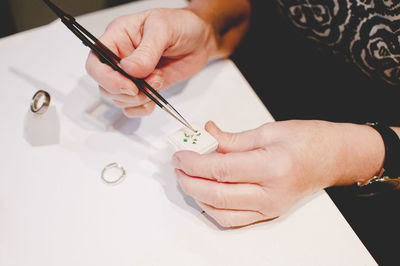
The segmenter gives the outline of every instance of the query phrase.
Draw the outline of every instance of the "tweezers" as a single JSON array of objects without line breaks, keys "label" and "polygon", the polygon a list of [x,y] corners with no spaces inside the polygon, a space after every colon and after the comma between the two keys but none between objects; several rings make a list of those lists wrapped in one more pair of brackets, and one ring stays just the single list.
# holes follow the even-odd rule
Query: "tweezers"
[{"label": "tweezers", "polygon": [[141,92],[142,92],[162,109],[176,119],[186,127],[195,132],[196,131],[179,113],[174,107],[143,79],[133,78],[119,66],[121,59],[109,49],[94,36],[76,21],[74,17],[66,13],[56,6],[55,4],[48,0],[43,0],[48,7],[60,18],[64,25],[68,28],[82,41],[84,45],[89,47],[98,57],[101,62],[109,66],[133,82]]}]

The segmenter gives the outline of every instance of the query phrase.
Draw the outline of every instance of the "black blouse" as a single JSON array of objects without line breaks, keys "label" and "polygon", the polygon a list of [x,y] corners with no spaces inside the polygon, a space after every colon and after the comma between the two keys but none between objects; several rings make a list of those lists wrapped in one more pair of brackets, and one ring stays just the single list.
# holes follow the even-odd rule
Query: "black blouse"
[{"label": "black blouse", "polygon": [[290,21],[304,33],[308,37],[329,46],[333,52],[339,52],[345,55],[349,60],[353,62],[366,74],[374,78],[379,78],[393,85],[400,85],[400,2],[397,0],[318,0],[279,0],[278,2],[283,12],[288,15]]},{"label": "black blouse", "polygon": [[232,58],[276,120],[297,119],[319,119],[340,122],[364,123],[370,121],[375,121],[400,126],[400,97],[396,96],[400,93],[400,0],[290,0],[262,1],[254,0],[251,26],[244,40]]}]

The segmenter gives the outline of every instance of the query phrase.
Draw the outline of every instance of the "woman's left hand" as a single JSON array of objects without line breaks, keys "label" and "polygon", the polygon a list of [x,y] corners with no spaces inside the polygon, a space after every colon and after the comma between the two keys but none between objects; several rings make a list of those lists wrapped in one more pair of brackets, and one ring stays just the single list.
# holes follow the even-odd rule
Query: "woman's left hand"
[{"label": "woman's left hand", "polygon": [[384,154],[384,148],[379,134],[373,129],[368,126],[344,123],[334,123],[322,121],[305,121],[294,120],[288,121],[268,123],[256,129],[234,134],[221,131],[213,122],[206,123],[206,130],[217,139],[219,145],[216,153],[202,155],[189,151],[179,151],[173,157],[173,161],[176,172],[177,179],[184,192],[194,198],[204,211],[216,220],[222,227],[233,227],[242,226],[278,217],[286,212],[297,202],[306,196],[330,186],[339,185],[348,185],[371,178],[382,168]]}]

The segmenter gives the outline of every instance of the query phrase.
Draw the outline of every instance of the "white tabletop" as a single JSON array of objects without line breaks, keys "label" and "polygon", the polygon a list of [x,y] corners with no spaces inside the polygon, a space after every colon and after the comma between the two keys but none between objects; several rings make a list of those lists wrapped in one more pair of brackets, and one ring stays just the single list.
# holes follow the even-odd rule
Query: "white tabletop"
[{"label": "white tabletop", "polygon": [[[46,26],[0,39],[0,71],[1,83],[0,112],[1,130],[0,147],[0,265],[28,266],[33,265],[231,265],[377,265],[325,192],[318,193],[300,203],[285,215],[273,221],[233,230],[223,230],[202,214],[193,200],[182,193],[177,185],[170,160],[173,151],[167,140],[167,135],[181,126],[164,112],[158,109],[149,117],[131,120],[122,118],[106,130],[83,115],[85,109],[99,98],[96,84],[87,74],[83,67],[89,50],[58,21]],[[226,131],[240,131],[258,126],[274,120],[230,59],[211,63],[198,75],[169,89],[163,93],[172,104],[191,121],[204,122],[212,119]],[[181,7],[187,4],[182,0],[147,0],[133,3],[79,17],[78,21],[98,37],[110,21],[117,16],[154,7]],[[39,88],[48,91],[52,97],[51,107],[43,117],[32,116],[29,109],[31,97]],[[126,168],[127,176],[121,183],[113,186],[106,184],[99,178],[103,167],[112,162],[118,162]]]}]

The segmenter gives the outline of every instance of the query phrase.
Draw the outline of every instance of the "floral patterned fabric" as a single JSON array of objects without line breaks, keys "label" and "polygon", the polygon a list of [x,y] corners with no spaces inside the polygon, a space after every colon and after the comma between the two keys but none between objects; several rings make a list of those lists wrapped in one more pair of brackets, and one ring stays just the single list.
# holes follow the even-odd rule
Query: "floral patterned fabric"
[{"label": "floral patterned fabric", "polygon": [[289,20],[309,37],[332,48],[334,52],[339,52],[344,54],[349,60],[353,62],[365,73],[371,77],[381,79],[388,83],[395,86],[400,85],[400,0],[278,0],[279,6],[288,16]]}]

